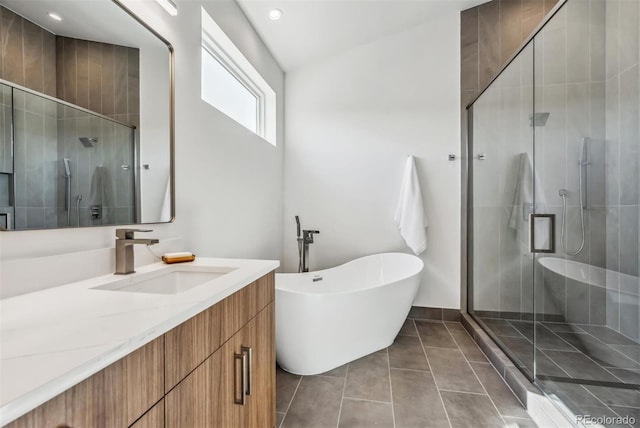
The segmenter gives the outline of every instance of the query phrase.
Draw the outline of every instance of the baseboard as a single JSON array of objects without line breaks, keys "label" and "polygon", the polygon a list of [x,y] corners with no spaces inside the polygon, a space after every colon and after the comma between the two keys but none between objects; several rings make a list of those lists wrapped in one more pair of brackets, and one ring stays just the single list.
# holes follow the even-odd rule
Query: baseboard
[{"label": "baseboard", "polygon": [[440,308],[430,307],[412,306],[412,307],[407,318],[417,319],[460,322],[461,318],[460,309]]}]

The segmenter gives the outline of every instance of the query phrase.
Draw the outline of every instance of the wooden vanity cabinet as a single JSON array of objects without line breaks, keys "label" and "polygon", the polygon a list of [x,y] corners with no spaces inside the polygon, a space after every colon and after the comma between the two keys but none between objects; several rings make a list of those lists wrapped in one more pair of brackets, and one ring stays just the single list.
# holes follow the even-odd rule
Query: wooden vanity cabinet
[{"label": "wooden vanity cabinet", "polygon": [[129,427],[164,396],[164,338],[160,337],[76,385],[6,426],[11,428],[78,427],[107,428],[114,427]]},{"label": "wooden vanity cabinet", "polygon": [[274,303],[272,302],[242,328],[218,350],[208,358],[166,395],[166,428],[195,427],[243,427],[267,428],[275,426],[275,374]]},{"label": "wooden vanity cabinet", "polygon": [[249,427],[266,428],[275,426],[275,274],[271,272],[188,320],[156,339],[9,424],[7,428],[110,428],[114,427],[149,428],[180,427],[217,428]]}]

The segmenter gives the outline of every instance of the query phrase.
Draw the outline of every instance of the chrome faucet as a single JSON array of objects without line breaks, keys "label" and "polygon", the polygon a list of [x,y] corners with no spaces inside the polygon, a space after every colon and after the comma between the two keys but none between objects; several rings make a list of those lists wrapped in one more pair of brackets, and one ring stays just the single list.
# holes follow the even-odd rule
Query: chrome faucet
[{"label": "chrome faucet", "polygon": [[115,274],[127,274],[134,273],[134,257],[133,244],[140,244],[151,245],[159,243],[159,239],[134,239],[134,232],[151,232],[154,230],[130,229],[116,229],[116,267]]}]

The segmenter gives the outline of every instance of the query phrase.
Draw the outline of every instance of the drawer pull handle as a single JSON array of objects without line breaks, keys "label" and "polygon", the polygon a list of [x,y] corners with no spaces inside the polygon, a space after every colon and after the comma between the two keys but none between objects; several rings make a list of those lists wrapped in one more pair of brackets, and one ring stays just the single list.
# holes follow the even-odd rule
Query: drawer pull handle
[{"label": "drawer pull handle", "polygon": [[248,362],[247,367],[248,365],[247,384],[246,395],[252,395],[252,379],[253,375],[252,364],[252,348],[250,347],[241,346],[241,352],[244,354],[248,355]]},{"label": "drawer pull handle", "polygon": [[[247,354],[244,352],[240,353],[234,353],[234,404],[245,405],[246,403],[246,396],[245,392],[247,389],[247,380],[245,374],[247,370]],[[241,362],[241,372],[240,376],[241,390],[240,399],[236,398],[236,394],[238,381],[237,376],[236,363],[239,359]]]}]

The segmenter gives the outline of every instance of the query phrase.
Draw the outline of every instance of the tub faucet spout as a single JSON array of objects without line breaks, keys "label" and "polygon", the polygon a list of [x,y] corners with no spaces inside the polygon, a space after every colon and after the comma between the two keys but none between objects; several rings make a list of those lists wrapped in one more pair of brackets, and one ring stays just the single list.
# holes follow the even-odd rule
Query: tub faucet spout
[{"label": "tub faucet spout", "polygon": [[302,265],[302,272],[309,272],[308,262],[309,254],[309,245],[314,243],[314,239],[313,235],[321,233],[317,230],[303,230],[303,236],[302,240],[303,244]]}]

